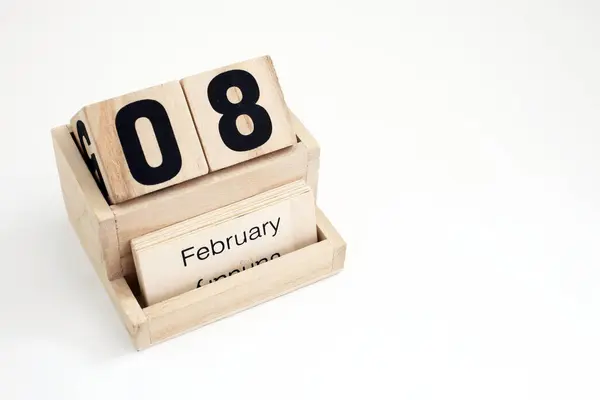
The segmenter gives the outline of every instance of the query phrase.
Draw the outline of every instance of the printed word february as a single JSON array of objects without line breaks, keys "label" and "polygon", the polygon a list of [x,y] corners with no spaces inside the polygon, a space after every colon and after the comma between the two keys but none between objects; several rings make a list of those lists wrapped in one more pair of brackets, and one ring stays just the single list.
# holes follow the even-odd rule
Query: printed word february
[{"label": "printed word february", "polygon": [[276,237],[279,227],[281,217],[278,217],[276,221],[269,220],[259,225],[227,237],[221,240],[216,240],[210,239],[209,244],[199,247],[192,246],[181,250],[181,259],[184,267],[188,267],[188,258],[196,258],[201,261],[208,259],[209,257],[218,255],[235,247],[239,247],[250,241],[254,241],[264,237]]}]

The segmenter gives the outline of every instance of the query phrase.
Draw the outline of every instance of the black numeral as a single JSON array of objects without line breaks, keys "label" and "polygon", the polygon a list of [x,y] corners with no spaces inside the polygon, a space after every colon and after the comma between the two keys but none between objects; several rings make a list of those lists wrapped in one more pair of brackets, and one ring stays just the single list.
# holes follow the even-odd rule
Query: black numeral
[{"label": "black numeral", "polygon": [[[182,159],[172,126],[168,115],[164,107],[158,101],[146,99],[131,103],[125,106],[117,113],[115,122],[118,135],[128,167],[134,179],[144,185],[155,185],[168,181],[178,174],[182,166]],[[135,124],[139,118],[146,118],[151,122],[162,157],[162,162],[157,168],[149,165],[144,155]]]},{"label": "black numeral", "polygon": [[[225,145],[232,150],[240,152],[254,149],[266,143],[270,138],[272,131],[272,122],[266,110],[256,103],[260,96],[259,87],[255,78],[248,71],[238,70],[231,70],[220,74],[213,79],[208,86],[207,92],[209,101],[214,110],[222,115],[219,124],[220,135]],[[252,120],[254,127],[253,132],[247,135],[240,133],[236,124],[236,119],[242,115],[246,115]],[[227,90],[232,87],[237,87],[242,93],[242,100],[238,103],[231,103],[227,97]]]},{"label": "black numeral", "polygon": [[[108,194],[105,183],[101,174],[95,154],[89,155],[86,147],[91,145],[90,139],[84,123],[80,119],[76,124],[76,129],[78,140],[73,132],[69,132],[78,149],[88,169],[92,175],[104,198],[108,200]],[[84,145],[84,138],[86,143]]]}]

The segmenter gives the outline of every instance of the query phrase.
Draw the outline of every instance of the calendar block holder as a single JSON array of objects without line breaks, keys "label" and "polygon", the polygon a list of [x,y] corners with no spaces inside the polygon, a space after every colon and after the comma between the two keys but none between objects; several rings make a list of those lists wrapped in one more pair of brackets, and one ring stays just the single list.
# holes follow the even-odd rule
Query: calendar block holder
[{"label": "calendar block holder", "polygon": [[143,304],[132,259],[129,241],[136,237],[221,207],[295,180],[304,179],[311,187],[316,195],[320,154],[318,144],[296,117],[292,115],[293,125],[298,141],[292,147],[173,186],[118,205],[109,205],[102,195],[73,142],[66,126],[55,128],[52,133],[55,155],[68,217],[82,245],[122,320],[136,349],[140,350],[269,300],[337,273],[343,268],[346,244],[323,213],[317,209],[318,242],[240,273],[149,306]]}]

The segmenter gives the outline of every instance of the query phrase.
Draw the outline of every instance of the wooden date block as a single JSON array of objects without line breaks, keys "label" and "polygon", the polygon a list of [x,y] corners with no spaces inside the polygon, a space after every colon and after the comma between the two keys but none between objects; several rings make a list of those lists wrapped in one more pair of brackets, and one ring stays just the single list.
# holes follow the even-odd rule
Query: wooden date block
[{"label": "wooden date block", "polygon": [[[291,148],[230,168],[117,205],[109,205],[106,201],[73,143],[67,125],[54,129],[52,135],[55,154],[66,211],[81,244],[103,284],[136,348],[143,349],[269,300],[338,273],[344,266],[346,243],[320,209],[316,213],[317,242],[255,266],[204,285],[153,305],[147,307],[140,297],[140,290],[129,245],[132,239],[184,221],[191,221],[198,216],[300,179],[306,181],[314,192],[316,188],[320,153],[318,144],[298,119],[293,117],[298,142]],[[208,260],[198,260],[198,249],[202,258],[206,252],[200,247],[195,248],[196,263]],[[283,220],[278,229],[283,229]],[[243,236],[238,235],[241,244]]]},{"label": "wooden date block", "polygon": [[289,113],[270,57],[265,56],[185,78],[181,82],[204,149],[210,170],[215,171],[293,145],[296,141],[291,125]]},{"label": "wooden date block", "polygon": [[71,120],[71,133],[86,164],[104,196],[113,204],[119,203],[208,173],[208,165],[180,84],[175,81],[83,107]]}]

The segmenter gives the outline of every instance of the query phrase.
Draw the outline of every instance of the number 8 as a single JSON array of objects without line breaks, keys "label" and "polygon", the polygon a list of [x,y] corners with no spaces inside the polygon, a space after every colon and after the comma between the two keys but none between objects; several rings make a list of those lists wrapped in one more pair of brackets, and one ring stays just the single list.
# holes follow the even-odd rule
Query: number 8
[{"label": "number 8", "polygon": [[[255,149],[267,142],[271,136],[272,130],[272,122],[266,110],[257,103],[260,96],[259,86],[255,78],[245,70],[230,70],[215,77],[209,84],[207,89],[208,99],[213,109],[223,116],[219,121],[219,132],[224,143],[229,149],[239,152]],[[252,120],[254,128],[251,134],[245,135],[240,132],[236,124],[236,119],[242,115],[246,115]],[[242,93],[242,100],[238,103],[231,103],[227,97],[227,90],[232,87],[237,87]]]}]

